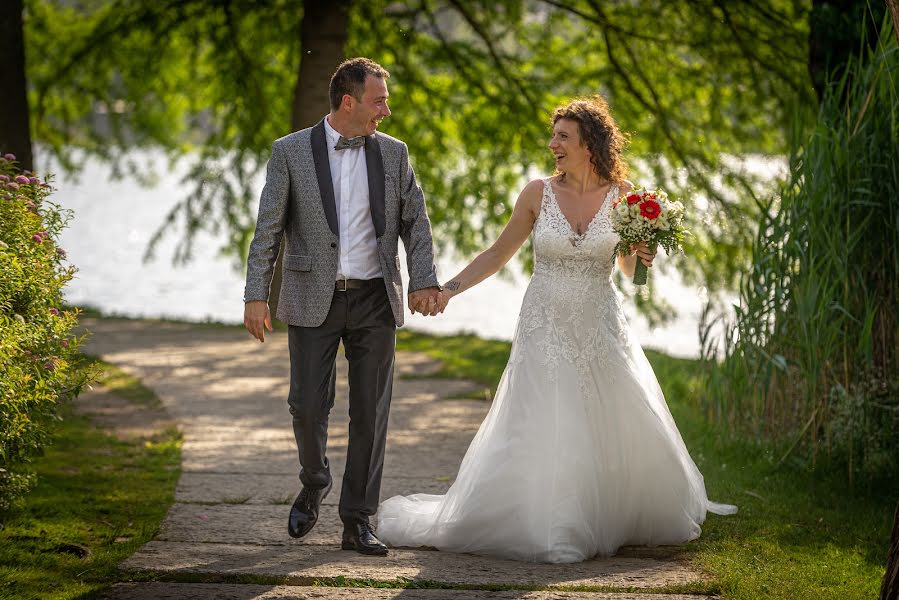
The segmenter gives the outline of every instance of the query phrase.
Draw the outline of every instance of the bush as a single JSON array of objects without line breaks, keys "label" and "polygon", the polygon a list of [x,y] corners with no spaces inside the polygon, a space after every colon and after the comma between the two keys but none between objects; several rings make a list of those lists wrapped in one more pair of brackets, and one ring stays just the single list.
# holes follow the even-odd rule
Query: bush
[{"label": "bush", "polygon": [[49,440],[53,421],[57,418],[59,403],[78,394],[87,380],[86,370],[77,363],[76,352],[81,340],[71,333],[77,322],[77,310],[63,310],[61,289],[74,276],[75,268],[67,264],[65,251],[56,244],[57,237],[72,215],[47,199],[53,191],[47,182],[17,168],[14,155],[8,154],[0,159],[0,511],[7,509],[33,485],[34,477],[27,469],[27,463],[40,453]]},{"label": "bush", "polygon": [[899,369],[897,306],[899,302],[899,94],[899,50],[889,28],[883,29],[880,48],[850,62],[840,80],[831,85],[822,100],[816,123],[809,136],[794,135],[790,177],[779,198],[772,199],[763,214],[753,249],[753,263],[742,279],[737,321],[725,339],[725,358],[721,366],[712,364],[705,402],[712,416],[765,439],[785,444],[782,462],[787,456],[809,463],[835,464],[845,468],[851,482],[856,475],[871,481],[894,475],[899,466]]}]

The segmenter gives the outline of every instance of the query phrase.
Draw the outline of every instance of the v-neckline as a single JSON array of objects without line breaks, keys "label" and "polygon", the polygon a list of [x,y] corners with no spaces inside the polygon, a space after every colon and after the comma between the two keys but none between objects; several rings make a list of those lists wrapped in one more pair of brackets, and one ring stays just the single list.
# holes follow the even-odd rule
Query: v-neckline
[{"label": "v-neckline", "polygon": [[618,187],[617,184],[612,183],[603,200],[591,219],[588,223],[583,233],[578,233],[562,209],[558,202],[552,182],[552,178],[547,178],[546,183],[549,187],[549,191],[553,201],[557,209],[564,220],[571,234],[576,237],[581,238],[587,235],[608,201],[612,191]]}]

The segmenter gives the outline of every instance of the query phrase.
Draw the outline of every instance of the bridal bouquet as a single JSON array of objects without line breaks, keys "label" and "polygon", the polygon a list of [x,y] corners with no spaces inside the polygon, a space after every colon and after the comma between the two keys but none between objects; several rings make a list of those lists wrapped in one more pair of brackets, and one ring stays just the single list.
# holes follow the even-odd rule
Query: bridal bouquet
[{"label": "bridal bouquet", "polygon": [[[683,227],[684,207],[681,202],[669,200],[668,196],[663,190],[647,190],[639,185],[614,203],[611,218],[613,229],[620,237],[615,249],[615,254],[629,252],[632,246],[645,240],[651,252],[655,252],[660,244],[669,255],[679,249],[687,232]],[[644,285],[647,281],[648,269],[638,258],[633,279],[634,285]]]}]

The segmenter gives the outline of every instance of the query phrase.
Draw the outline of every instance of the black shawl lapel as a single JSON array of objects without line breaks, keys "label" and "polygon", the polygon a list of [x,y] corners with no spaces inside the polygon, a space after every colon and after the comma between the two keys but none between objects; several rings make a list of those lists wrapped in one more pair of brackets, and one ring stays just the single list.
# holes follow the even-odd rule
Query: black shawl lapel
[{"label": "black shawl lapel", "polygon": [[376,134],[366,137],[365,150],[369,191],[369,198],[372,221],[375,229],[376,237],[380,237],[384,234],[386,226],[385,205],[385,176],[382,156]]},{"label": "black shawl lapel", "polygon": [[[329,161],[327,145],[327,139],[324,119],[312,128],[310,139],[314,164],[324,212],[330,229],[335,235],[339,235],[339,231],[335,197]],[[383,181],[382,183],[382,199],[383,197]]]}]

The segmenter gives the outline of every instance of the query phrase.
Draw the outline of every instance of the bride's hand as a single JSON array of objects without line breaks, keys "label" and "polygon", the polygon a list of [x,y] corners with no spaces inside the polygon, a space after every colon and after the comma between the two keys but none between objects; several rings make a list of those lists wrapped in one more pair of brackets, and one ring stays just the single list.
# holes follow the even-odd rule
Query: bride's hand
[{"label": "bride's hand", "polygon": [[655,257],[656,253],[650,251],[646,241],[642,241],[637,244],[630,247],[630,255],[636,254],[646,267],[651,267]]},{"label": "bride's hand", "polygon": [[443,289],[438,293],[437,302],[437,310],[438,314],[443,313],[451,298],[454,295],[452,291]]}]

